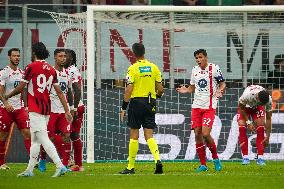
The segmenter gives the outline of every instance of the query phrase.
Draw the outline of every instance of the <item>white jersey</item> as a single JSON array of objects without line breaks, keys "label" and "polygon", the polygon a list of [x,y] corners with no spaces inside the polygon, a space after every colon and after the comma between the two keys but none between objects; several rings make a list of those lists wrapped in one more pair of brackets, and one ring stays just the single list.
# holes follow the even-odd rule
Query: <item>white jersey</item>
[{"label": "white jersey", "polygon": [[[239,103],[240,103],[246,106],[247,107],[251,108],[255,108],[257,106],[261,105],[259,101],[255,98],[257,98],[257,94],[261,91],[265,90],[266,89],[261,86],[257,85],[249,85],[244,91],[242,95],[239,99]],[[269,94],[269,101],[265,106],[266,111],[272,111],[272,98]]]},{"label": "white jersey", "polygon": [[219,86],[219,82],[223,82],[224,80],[222,73],[218,65],[213,64],[209,63],[207,67],[203,70],[198,66],[195,66],[192,70],[190,84],[195,86],[194,98],[192,106],[192,108],[211,109],[211,108],[216,109],[217,105],[218,98],[216,96],[216,92]]},{"label": "white jersey", "polygon": [[[71,88],[71,82],[70,78],[65,69],[64,69],[61,71],[56,70],[57,75],[58,83],[62,91],[66,98],[67,95],[68,89],[69,88]],[[65,113],[64,108],[61,102],[60,101],[59,97],[57,95],[53,85],[50,93],[51,107],[51,112],[54,113]]]},{"label": "white jersey", "polygon": [[[67,72],[71,79],[72,84],[78,82],[82,90],[82,77],[80,72],[76,66],[72,65],[67,68]],[[78,106],[82,106],[83,104],[82,100],[81,99]]]},{"label": "white jersey", "polygon": [[[3,70],[0,71],[0,85],[4,86],[5,90],[5,94],[8,94],[18,86],[23,77],[23,72],[21,69],[17,68],[17,70],[13,70],[10,66],[6,66]],[[23,107],[24,105],[21,94],[18,94],[8,99],[8,101],[14,108],[15,109],[19,109]],[[3,107],[4,107],[4,105],[0,100],[0,106]]]}]

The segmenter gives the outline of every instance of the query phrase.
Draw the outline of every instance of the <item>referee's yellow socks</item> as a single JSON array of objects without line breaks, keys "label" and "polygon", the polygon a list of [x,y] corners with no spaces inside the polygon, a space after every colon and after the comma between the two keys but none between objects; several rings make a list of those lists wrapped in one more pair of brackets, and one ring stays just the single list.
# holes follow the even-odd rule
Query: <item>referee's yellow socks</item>
[{"label": "referee's yellow socks", "polygon": [[154,138],[149,138],[147,141],[147,143],[152,154],[154,158],[155,162],[156,164],[159,159],[160,161],[159,149],[158,151],[158,146]]},{"label": "referee's yellow socks", "polygon": [[128,164],[127,169],[130,170],[133,168],[134,168],[135,161],[139,146],[138,140],[130,139],[129,146],[129,151]]}]

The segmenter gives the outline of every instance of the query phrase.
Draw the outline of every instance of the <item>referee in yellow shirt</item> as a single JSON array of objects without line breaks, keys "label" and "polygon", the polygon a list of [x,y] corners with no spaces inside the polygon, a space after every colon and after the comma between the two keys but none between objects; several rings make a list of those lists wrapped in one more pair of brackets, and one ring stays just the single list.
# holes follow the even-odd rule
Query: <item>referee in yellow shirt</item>
[{"label": "referee in yellow shirt", "polygon": [[127,107],[129,103],[128,112],[128,122],[127,124],[130,129],[129,155],[128,160],[128,164],[127,168],[120,172],[120,174],[134,174],[135,172],[134,167],[135,161],[139,146],[138,140],[139,136],[139,129],[143,126],[145,140],[146,140],[150,150],[153,155],[156,165],[155,174],[163,174],[163,167],[161,162],[157,143],[153,137],[153,131],[156,127],[155,119],[156,105],[156,98],[162,96],[164,90],[162,84],[162,78],[161,73],[158,67],[144,58],[145,50],[144,44],[136,43],[132,45],[132,50],[136,57],[136,62],[128,68],[127,77],[127,85],[124,96],[123,104],[122,104],[120,116],[123,122],[126,112]]}]

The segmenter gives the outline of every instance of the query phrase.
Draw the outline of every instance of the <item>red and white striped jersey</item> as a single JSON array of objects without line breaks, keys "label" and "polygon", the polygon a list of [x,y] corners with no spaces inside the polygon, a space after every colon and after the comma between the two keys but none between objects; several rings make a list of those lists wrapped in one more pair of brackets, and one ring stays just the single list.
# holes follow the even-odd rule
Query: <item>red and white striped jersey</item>
[{"label": "red and white striped jersey", "polygon": [[[257,94],[261,91],[265,90],[266,89],[261,86],[257,85],[250,85],[245,89],[243,93],[239,99],[239,103],[240,103],[246,106],[246,107],[255,108],[257,106],[261,105],[261,104],[257,99]],[[272,111],[272,98],[273,97],[269,96],[269,101],[265,106],[266,111]]]},{"label": "red and white striped jersey", "polygon": [[[23,71],[19,68],[16,69],[18,70],[13,70],[10,66],[6,66],[3,70],[0,71],[0,85],[4,86],[5,90],[5,94],[8,94],[18,86],[20,82],[23,77]],[[21,94],[18,94],[8,99],[8,101],[14,108],[15,109],[19,109],[23,107],[24,105]],[[3,103],[0,100],[0,106],[4,107]]]},{"label": "red and white striped jersey", "polygon": [[[63,67],[63,70],[61,71],[56,70],[58,83],[62,91],[65,96],[66,98],[67,96],[68,88],[71,88],[71,79],[68,74],[66,70]],[[56,113],[65,113],[64,108],[54,88],[55,87],[52,87],[50,95],[51,103],[51,112]]]},{"label": "red and white striped jersey", "polygon": [[28,104],[29,112],[35,112],[44,115],[49,115],[51,110],[50,105],[51,107],[50,96],[50,92],[52,85],[58,85],[57,79],[57,75],[55,70],[53,67],[43,60],[38,60],[31,63],[26,67],[23,80],[24,82],[28,83]]},{"label": "red and white striped jersey", "polygon": [[216,109],[217,105],[218,98],[216,96],[216,92],[219,86],[219,82],[223,82],[224,80],[222,73],[218,65],[213,64],[209,63],[207,67],[203,70],[198,66],[195,66],[192,70],[190,84],[195,86],[194,98],[192,106],[192,108],[211,109],[211,108]]}]

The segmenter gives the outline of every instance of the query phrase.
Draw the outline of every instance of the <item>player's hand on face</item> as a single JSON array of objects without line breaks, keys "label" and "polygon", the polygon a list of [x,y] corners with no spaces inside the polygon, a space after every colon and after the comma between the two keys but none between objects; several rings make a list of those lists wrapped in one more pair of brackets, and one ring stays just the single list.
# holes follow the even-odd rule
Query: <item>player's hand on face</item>
[{"label": "player's hand on face", "polygon": [[73,118],[70,112],[66,112],[68,113],[65,113],[65,116],[68,122],[71,123],[72,123],[73,119]]},{"label": "player's hand on face", "polygon": [[248,129],[253,133],[255,132],[255,128],[253,124],[251,122],[248,126],[247,124]]},{"label": "player's hand on face", "polygon": [[265,146],[263,147],[267,147],[269,143],[269,137],[266,136],[262,142],[261,143]]},{"label": "player's hand on face", "polygon": [[120,120],[123,122],[125,118],[126,114],[126,110],[121,110],[120,113]]}]

